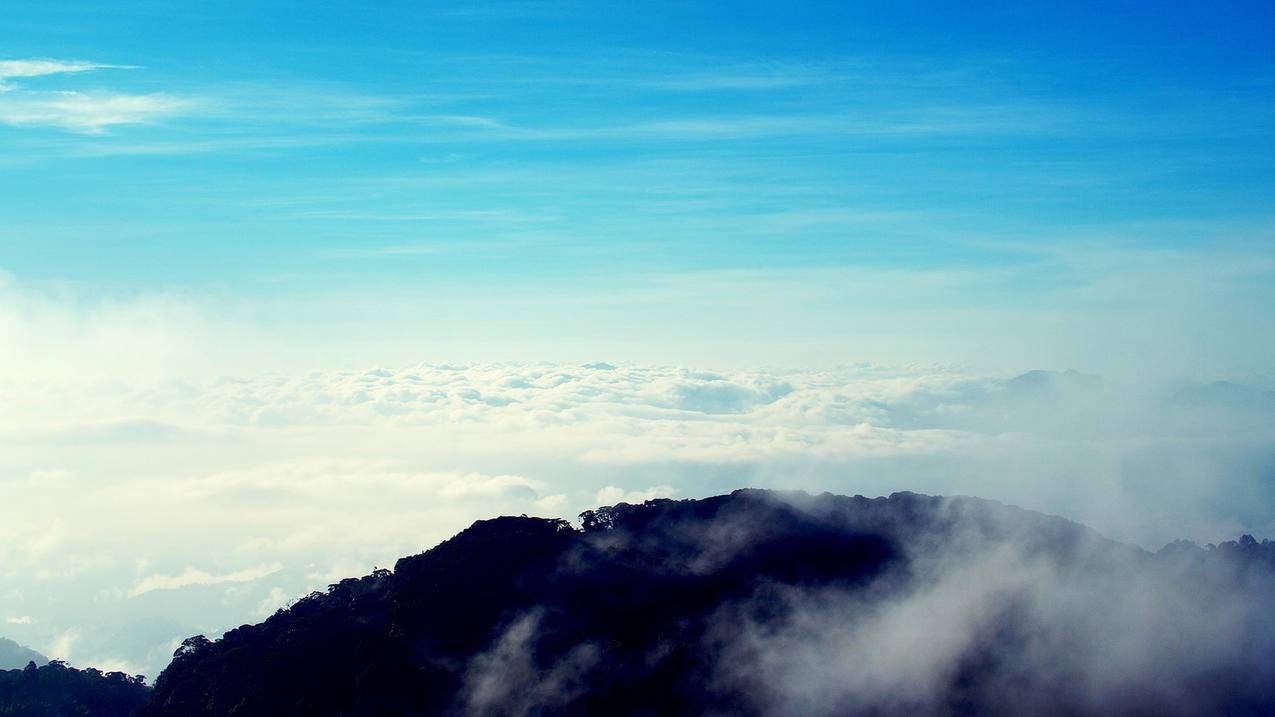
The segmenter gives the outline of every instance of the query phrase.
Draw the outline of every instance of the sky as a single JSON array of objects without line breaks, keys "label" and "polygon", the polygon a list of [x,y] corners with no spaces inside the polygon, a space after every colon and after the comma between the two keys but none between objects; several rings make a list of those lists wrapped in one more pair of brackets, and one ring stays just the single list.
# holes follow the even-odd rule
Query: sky
[{"label": "sky", "polygon": [[504,512],[563,516],[616,500],[710,495],[749,485],[880,495],[896,490],[974,494],[1080,519],[1113,537],[1152,548],[1178,537],[1217,542],[1247,531],[1275,538],[1275,6],[1265,2],[1119,3],[384,2],[365,7],[295,2],[49,2],[0,4],[0,403],[0,634],[74,662],[156,673],[181,638],[259,619],[306,591],[428,547],[476,519]]},{"label": "sky", "polygon": [[[957,362],[1006,370],[1039,367],[1231,377],[1268,373],[1275,348],[1270,244],[1275,176],[1275,65],[1270,4],[1036,4],[762,3],[380,3],[375,10],[281,2],[155,3],[25,3],[0,9],[3,50],[0,262],[10,292],[62,312],[67,323],[111,321],[111,312],[166,303],[177,325],[196,319],[237,337],[201,347],[223,369],[467,360],[622,359],[743,365],[888,361]],[[51,335],[44,320],[33,327],[10,315],[6,329],[32,342]]]}]

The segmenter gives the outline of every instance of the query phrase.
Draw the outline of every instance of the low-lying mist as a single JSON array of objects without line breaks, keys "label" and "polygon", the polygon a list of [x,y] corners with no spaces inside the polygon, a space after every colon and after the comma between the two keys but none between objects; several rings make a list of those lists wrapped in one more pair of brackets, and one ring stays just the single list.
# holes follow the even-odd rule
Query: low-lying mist
[{"label": "low-lying mist", "polygon": [[[1275,544],[1258,545],[1249,538],[1223,546],[1207,565],[1203,548],[1175,543],[1154,556],[1086,534],[1060,554],[1046,546],[1038,526],[1003,524],[987,530],[985,513],[978,522],[961,520],[943,541],[919,541],[909,547],[910,569],[905,580],[893,574],[864,589],[785,587],[768,589],[716,616],[716,687],[745,692],[762,714],[1259,714],[1275,703],[1275,619],[1268,607],[1275,596]],[[1231,561],[1217,557],[1262,549],[1265,562]]]}]

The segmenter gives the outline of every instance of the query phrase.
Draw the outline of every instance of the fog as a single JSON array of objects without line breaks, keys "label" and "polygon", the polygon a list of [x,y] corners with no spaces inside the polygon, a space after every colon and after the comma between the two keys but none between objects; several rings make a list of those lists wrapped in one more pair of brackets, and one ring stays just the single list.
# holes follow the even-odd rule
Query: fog
[{"label": "fog", "polygon": [[912,544],[913,572],[904,580],[892,575],[861,591],[785,589],[765,590],[753,604],[727,606],[717,617],[717,690],[745,690],[764,714],[952,714],[972,707],[1005,714],[1218,714],[1240,695],[1270,698],[1275,669],[1275,620],[1268,608],[1275,591],[1275,581],[1268,569],[1246,571],[1227,564],[1202,572],[1197,548],[1151,556],[1090,536],[1065,560],[1030,549],[1040,536],[1026,533],[1021,526],[1005,526],[993,537],[971,530],[947,544]]}]

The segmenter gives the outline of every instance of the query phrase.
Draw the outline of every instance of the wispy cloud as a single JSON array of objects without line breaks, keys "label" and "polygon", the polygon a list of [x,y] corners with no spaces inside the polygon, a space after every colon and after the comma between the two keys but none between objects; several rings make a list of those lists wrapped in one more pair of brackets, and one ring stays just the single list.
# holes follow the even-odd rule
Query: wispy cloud
[{"label": "wispy cloud", "polygon": [[80,91],[76,90],[33,90],[5,81],[14,78],[26,78],[77,73],[100,69],[137,69],[133,66],[47,59],[0,60],[0,123],[18,127],[48,126],[85,134],[102,134],[111,126],[148,123],[182,113],[193,105],[192,101],[163,93],[136,94],[107,90]]},{"label": "wispy cloud", "polygon": [[81,61],[72,61],[48,59],[20,59],[16,60],[0,60],[0,80],[12,78],[26,78],[58,74],[75,73],[101,69],[137,69],[136,66],[106,64]]},{"label": "wispy cloud", "polygon": [[22,97],[0,100],[0,122],[16,126],[52,126],[78,132],[97,134],[114,125],[149,123],[159,119],[180,114],[191,106],[191,101],[160,93],[139,95],[111,93],[67,92],[24,93]]},{"label": "wispy cloud", "polygon": [[503,129],[507,127],[504,123],[489,117],[470,115],[423,115],[418,118],[422,122],[451,124],[469,127],[477,127],[491,129]]},{"label": "wispy cloud", "polygon": [[638,83],[653,89],[680,92],[728,91],[767,91],[809,86],[840,79],[839,75],[828,72],[810,72],[800,68],[769,67],[731,68],[716,72],[671,75],[667,77]]},{"label": "wispy cloud", "polygon": [[176,575],[157,574],[148,576],[139,581],[128,593],[128,597],[134,597],[157,590],[172,590],[199,585],[210,585],[249,582],[275,573],[283,568],[280,564],[256,566],[224,574],[216,574],[190,567]]}]

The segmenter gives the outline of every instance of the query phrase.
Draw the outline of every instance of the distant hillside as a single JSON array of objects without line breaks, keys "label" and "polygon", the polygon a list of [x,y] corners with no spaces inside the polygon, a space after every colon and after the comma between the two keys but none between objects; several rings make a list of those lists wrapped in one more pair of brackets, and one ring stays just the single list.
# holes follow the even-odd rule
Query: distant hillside
[{"label": "distant hillside", "polygon": [[24,667],[30,662],[34,662],[38,665],[43,665],[49,662],[47,657],[31,649],[5,638],[0,638],[0,670],[20,669]]},{"label": "distant hillside", "polygon": [[425,553],[399,560],[394,569],[339,582],[256,625],[245,625],[216,640],[189,638],[157,681],[148,715],[322,716],[692,714],[748,715],[1021,714],[1274,714],[1275,698],[1275,544],[1247,538],[1208,549],[1178,542],[1156,555],[1108,541],[1076,523],[973,498],[940,498],[904,493],[876,499],[749,490],[703,500],[623,504],[582,514],[583,531],[557,520],[513,516],[482,521]]},{"label": "distant hillside", "polygon": [[29,665],[23,670],[0,671],[0,715],[14,715],[22,717],[138,717],[149,701],[150,691],[139,678],[133,678],[118,672],[104,673],[94,669],[78,670],[67,666],[58,660],[42,666]]}]

